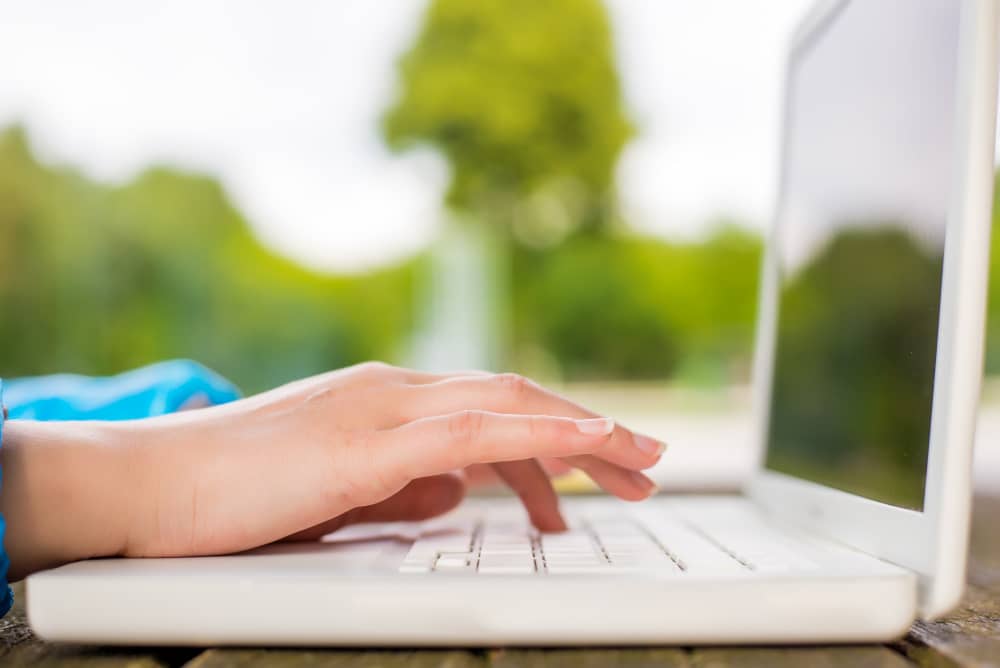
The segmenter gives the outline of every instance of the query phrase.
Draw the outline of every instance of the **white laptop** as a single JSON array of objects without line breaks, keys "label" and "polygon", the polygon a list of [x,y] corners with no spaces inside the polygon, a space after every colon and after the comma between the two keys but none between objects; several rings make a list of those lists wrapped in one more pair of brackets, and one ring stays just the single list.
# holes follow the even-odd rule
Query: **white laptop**
[{"label": "white laptop", "polygon": [[30,625],[44,639],[85,643],[398,646],[587,645],[880,641],[903,635],[915,618],[937,618],[956,605],[963,590],[970,505],[971,450],[981,371],[991,204],[997,71],[997,8],[994,0],[853,0],[820,3],[795,34],[788,67],[781,186],[762,276],[755,386],[763,457],[743,496],[659,498],[635,505],[600,497],[566,500],[563,507],[573,528],[565,534],[540,535],[530,528],[521,508],[508,499],[480,499],[432,522],[353,527],[318,543],[275,545],[232,557],[110,560],[80,562],[31,576],[26,584]]}]

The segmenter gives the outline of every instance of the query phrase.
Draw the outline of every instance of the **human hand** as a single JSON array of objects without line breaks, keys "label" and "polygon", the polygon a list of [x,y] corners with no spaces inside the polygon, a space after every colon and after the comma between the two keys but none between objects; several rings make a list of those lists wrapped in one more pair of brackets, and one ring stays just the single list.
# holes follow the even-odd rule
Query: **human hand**
[{"label": "human hand", "polygon": [[[432,375],[376,364],[366,364],[295,382],[259,395],[220,406],[149,419],[117,423],[85,423],[89,446],[99,448],[105,463],[91,486],[102,490],[95,506],[103,509],[103,547],[87,549],[83,555],[170,556],[230,553],[287,538],[314,538],[352,521],[419,519],[443,512],[461,501],[465,486],[453,471],[484,462],[521,497],[534,524],[545,531],[564,528],[550,479],[537,458],[551,458],[583,470],[607,491],[629,500],[645,499],[656,487],[638,471],[657,462],[664,446],[587,411],[515,375]],[[29,424],[11,421],[7,430],[30,432]],[[74,423],[46,426],[50,430],[71,428]],[[19,477],[5,469],[5,482]],[[4,491],[4,513],[10,504]]]}]

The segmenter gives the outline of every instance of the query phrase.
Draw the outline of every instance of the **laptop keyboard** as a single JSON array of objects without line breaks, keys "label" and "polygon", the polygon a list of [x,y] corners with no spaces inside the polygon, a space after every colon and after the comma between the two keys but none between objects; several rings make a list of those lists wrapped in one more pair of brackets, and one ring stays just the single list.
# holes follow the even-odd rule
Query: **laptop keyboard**
[{"label": "laptop keyboard", "polygon": [[710,575],[724,574],[777,573],[812,570],[816,565],[794,549],[783,535],[763,524],[702,526],[683,520],[664,520],[645,525],[631,516],[578,519],[570,531],[554,534],[540,534],[525,522],[471,519],[445,524],[430,522],[422,527],[399,568],[401,573],[454,573],[508,575],[560,575],[632,573],[643,570]]}]

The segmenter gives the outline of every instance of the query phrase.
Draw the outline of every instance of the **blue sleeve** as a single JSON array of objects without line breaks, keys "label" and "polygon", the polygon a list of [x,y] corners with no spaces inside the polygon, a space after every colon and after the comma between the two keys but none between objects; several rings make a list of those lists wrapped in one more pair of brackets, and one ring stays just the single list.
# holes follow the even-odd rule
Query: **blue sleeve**
[{"label": "blue sleeve", "polygon": [[[9,559],[4,544],[5,531],[6,525],[2,514],[0,514],[0,616],[5,615],[11,608],[13,601],[13,594],[7,582],[7,574],[9,567]],[[3,425],[5,420],[4,397],[4,386],[2,378],[0,381],[0,447],[2,447],[3,439]],[[0,478],[2,478],[2,471],[0,471]]]},{"label": "blue sleeve", "polygon": [[[0,383],[0,447],[2,447],[3,423],[5,418],[43,420],[115,420],[134,419],[171,413],[183,408],[226,403],[241,396],[235,386],[200,364],[186,360],[175,360],[156,364],[115,376],[96,378],[68,374],[18,379]],[[6,614],[14,601],[6,578],[9,566],[9,558],[4,548],[5,520],[0,514],[0,616]]]},{"label": "blue sleeve", "polygon": [[220,404],[239,398],[240,394],[234,385],[200,364],[187,360],[174,360],[159,363],[110,377],[88,377],[68,374],[11,380],[6,385],[7,405],[10,419],[57,420],[122,420],[156,416],[175,412],[181,408]]}]

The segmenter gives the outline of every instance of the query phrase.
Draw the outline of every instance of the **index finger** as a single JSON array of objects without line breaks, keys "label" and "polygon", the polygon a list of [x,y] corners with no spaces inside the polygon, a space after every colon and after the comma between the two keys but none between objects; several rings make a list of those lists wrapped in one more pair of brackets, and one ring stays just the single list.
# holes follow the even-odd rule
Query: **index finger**
[{"label": "index finger", "polygon": [[[598,418],[597,414],[521,376],[513,374],[452,377],[426,384],[409,385],[401,389],[405,396],[399,403],[405,419],[410,420],[426,416],[476,408],[503,413],[548,415],[575,418]],[[656,439],[632,431],[620,425],[616,425],[613,434],[606,444],[593,454],[612,463],[633,470],[649,468],[658,462],[666,446]]]}]

